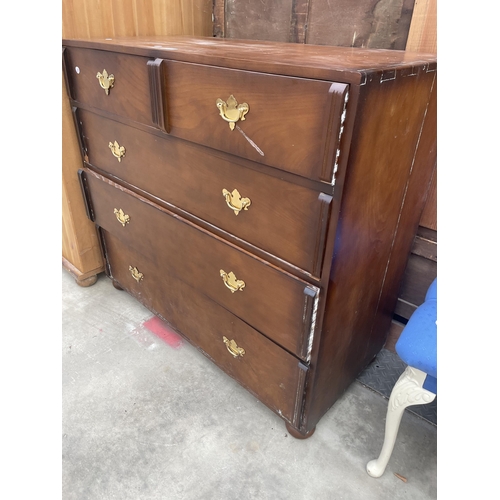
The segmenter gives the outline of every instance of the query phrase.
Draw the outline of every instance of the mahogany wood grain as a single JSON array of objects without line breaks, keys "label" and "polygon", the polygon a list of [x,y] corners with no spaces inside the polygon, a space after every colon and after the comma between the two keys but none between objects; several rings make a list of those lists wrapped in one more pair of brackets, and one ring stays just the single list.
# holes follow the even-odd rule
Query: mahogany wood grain
[{"label": "mahogany wood grain", "polygon": [[[165,271],[160,273],[154,258],[150,259],[135,250],[107,232],[103,232],[103,236],[112,279],[152,311],[164,319],[211,360],[274,411],[288,421],[294,423],[294,416],[301,406],[303,391],[298,391],[301,375],[307,368],[294,357],[269,340],[225,308],[212,301],[196,287],[189,286],[176,276]],[[227,349],[223,340],[224,335],[246,351],[242,357],[234,357]],[[139,283],[131,275],[129,267],[132,262],[145,275]]]},{"label": "mahogany wood grain", "polygon": [[[120,54],[111,54],[107,52],[74,48],[67,48],[64,53],[71,96],[74,100],[90,104],[96,108],[106,110],[114,114],[122,115],[143,123],[152,124],[152,115],[149,88],[148,59]],[[114,74],[114,85],[107,95],[101,86],[96,76],[98,72],[102,73],[104,68],[109,75]]]},{"label": "mahogany wood grain", "polygon": [[[313,428],[318,420],[384,345],[390,325],[404,269],[425,201],[425,192],[419,188],[429,184],[432,168],[428,162],[414,162],[422,134],[432,136],[433,113],[428,114],[430,97],[435,77],[435,71],[381,82],[373,80],[361,89],[358,117],[353,135],[350,158],[347,166],[329,285],[320,341],[313,353],[313,363],[317,368],[310,373],[312,388],[305,413],[304,431]],[[427,116],[429,127],[422,127]]]},{"label": "mahogany wood grain", "polygon": [[[86,180],[89,187],[93,217],[96,224],[152,260],[157,266],[157,273],[173,275],[212,299],[291,352],[306,359],[311,323],[311,314],[304,314],[313,296],[317,293],[317,288],[302,280],[274,269],[263,262],[157,206],[138,197],[124,188],[86,169]],[[232,272],[245,283],[244,289],[234,293],[225,286],[220,274],[221,269],[227,273]],[[130,222],[124,226],[117,220],[114,209],[122,209],[130,218]]]},{"label": "mahogany wood grain", "polygon": [[[346,85],[328,82],[262,74],[165,60],[166,88],[166,104],[169,126],[169,133],[173,136],[191,141],[313,179],[320,179],[324,170],[330,181],[332,165],[323,166],[333,153],[325,154],[336,149]],[[215,103],[219,98],[226,102],[232,94],[239,103],[248,103],[249,109],[244,121],[237,121],[234,131],[220,115]]]},{"label": "mahogany wood grain", "polygon": [[[434,56],[392,52],[237,41],[177,38],[87,42],[67,41],[67,46],[109,51],[115,55],[135,55],[151,61],[165,59],[165,110],[171,135],[182,130],[182,138],[167,136],[159,129],[107,111],[92,112],[92,104],[71,103],[79,109],[85,154],[94,157],[86,172],[90,215],[109,237],[120,239],[118,254],[139,255],[156,281],[168,277],[160,286],[167,287],[170,278],[197,292],[202,302],[179,290],[186,307],[205,318],[212,303],[243,323],[298,363],[293,400],[289,398],[286,420],[300,438],[309,436],[322,416],[377,353],[386,340],[406,262],[418,225],[432,173],[435,135],[435,95],[436,61]],[[275,78],[323,80],[322,85],[335,82],[349,86],[349,97],[341,129],[322,127],[322,137],[313,144],[324,146],[330,134],[338,144],[311,158],[310,170],[281,171],[274,162],[270,165],[255,162],[241,150],[231,150],[233,156],[226,154],[214,122],[206,121],[209,132],[199,131],[198,118],[184,117],[183,111],[197,112],[205,79],[208,87],[225,80],[221,76],[253,71],[261,83],[239,79],[242,90],[245,83],[256,95],[273,93]],[[327,233],[311,228],[316,258],[315,277],[300,278],[304,271],[276,258],[267,260],[261,249],[255,252],[238,236],[219,237],[222,229],[194,215],[183,217],[180,209],[170,209],[174,197],[198,210],[181,183],[188,183],[204,169],[210,170],[215,179],[233,175],[234,183],[244,177],[250,186],[267,184],[268,178],[312,191],[321,200],[320,219],[327,222]],[[96,128],[106,120],[118,123],[109,127],[118,134],[124,133],[132,147],[120,164],[93,145],[101,140]],[[231,294],[219,275],[219,270],[232,271],[246,283],[244,290]],[[119,176],[130,157],[133,161],[137,183],[130,183]],[[319,181],[318,171],[325,171],[325,159],[335,172],[334,185]],[[148,102],[158,111],[160,72],[153,72],[156,97]],[[114,208],[120,208],[132,218],[124,228],[114,216]],[[162,184],[177,176],[172,192],[153,183],[163,178]],[[194,95],[192,107],[176,104],[177,97]],[[322,117],[340,114],[335,106],[319,111]],[[282,130],[282,123],[268,120],[269,133]],[[265,246],[275,235],[248,235],[249,239],[261,238]],[[185,333],[203,350],[197,331]],[[171,175],[161,174],[162,164],[172,162]],[[162,289],[155,285],[154,300],[161,300]],[[171,93],[177,82],[184,90]],[[148,299],[137,292],[137,299],[148,303]],[[112,179],[98,173],[108,169]],[[170,70],[189,66],[189,71]],[[308,124],[316,123],[306,113]],[[213,146],[210,150],[194,142]],[[141,186],[151,190],[148,196]],[[301,227],[307,217],[297,222]]]},{"label": "mahogany wood grain", "polygon": [[436,58],[435,54],[416,53],[394,50],[372,50],[352,47],[347,58],[345,47],[340,47],[296,44],[248,40],[215,39],[204,37],[171,36],[173,37],[123,37],[110,40],[104,39],[63,39],[63,46],[87,48],[179,61],[280,75],[300,77],[346,83],[363,84],[370,75],[381,77],[383,72],[389,69],[397,74],[404,70],[425,71],[429,64],[436,66]]},{"label": "mahogany wood grain", "polygon": [[[211,150],[168,137],[161,138],[87,111],[79,110],[78,115],[89,163],[121,180],[199,217],[317,276],[321,270],[323,254],[323,246],[329,214],[331,196],[240,166],[229,156],[214,155]],[[250,198],[251,206],[237,215],[229,208],[222,193],[223,188],[229,190],[237,189],[242,196]],[[125,155],[119,163],[109,150],[108,143],[116,141],[127,149]]]},{"label": "mahogany wood grain", "polygon": [[169,129],[168,117],[166,116],[164,103],[165,101],[164,93],[165,91],[163,65],[163,60],[159,58],[147,62],[150,87],[151,108],[153,125],[161,129],[163,132],[168,133]]},{"label": "mahogany wood grain", "polygon": [[[334,185],[300,176],[245,159],[245,158],[227,154],[210,148],[210,154],[217,156],[223,159],[231,158],[232,162],[248,169],[263,173],[268,176],[280,179],[323,193],[333,195],[338,182],[338,175],[335,176],[336,180]],[[157,137],[163,140],[169,138],[168,134],[151,124],[149,125],[134,121],[126,117],[115,115],[104,110],[100,110],[86,104],[77,102],[70,99],[73,109],[88,111],[113,121]],[[345,145],[342,147],[341,162],[344,155],[348,157],[349,144],[349,140],[345,141],[346,136],[350,137],[348,124],[351,120],[350,115],[355,115],[356,106],[352,103],[355,101],[356,87],[350,86],[350,94],[348,106],[349,110],[344,124],[341,142]],[[194,143],[190,143],[190,147],[198,147],[208,151],[208,148],[203,147]],[[81,136],[80,125],[77,121],[77,134]],[[86,162],[86,153],[84,156]]]}]

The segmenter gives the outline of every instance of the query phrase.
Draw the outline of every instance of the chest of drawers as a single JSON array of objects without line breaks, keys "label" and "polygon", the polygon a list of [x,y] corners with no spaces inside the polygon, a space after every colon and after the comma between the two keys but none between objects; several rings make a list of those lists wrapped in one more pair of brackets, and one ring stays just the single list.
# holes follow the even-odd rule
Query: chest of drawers
[{"label": "chest of drawers", "polygon": [[311,436],[318,421],[384,345],[405,266],[423,206],[433,166],[436,109],[435,105],[436,65],[435,57],[401,52],[182,37],[63,41],[63,64],[83,160],[79,174],[88,215],[99,228],[107,274],[117,287],[125,290],[168,323],[232,377],[283,418],[290,433],[299,438]]}]

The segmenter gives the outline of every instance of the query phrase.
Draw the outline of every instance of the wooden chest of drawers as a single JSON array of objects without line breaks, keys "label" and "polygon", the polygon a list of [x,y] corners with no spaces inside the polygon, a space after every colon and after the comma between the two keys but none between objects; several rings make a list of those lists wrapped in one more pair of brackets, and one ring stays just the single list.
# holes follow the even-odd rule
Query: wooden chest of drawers
[{"label": "wooden chest of drawers", "polygon": [[435,98],[436,60],[431,56],[399,52],[183,37],[63,41],[63,62],[84,164],[79,175],[89,218],[99,227],[108,276],[176,330],[285,420],[288,431],[296,437],[309,437],[322,416],[384,345],[406,262],[424,203],[433,165],[429,144],[435,141]]}]

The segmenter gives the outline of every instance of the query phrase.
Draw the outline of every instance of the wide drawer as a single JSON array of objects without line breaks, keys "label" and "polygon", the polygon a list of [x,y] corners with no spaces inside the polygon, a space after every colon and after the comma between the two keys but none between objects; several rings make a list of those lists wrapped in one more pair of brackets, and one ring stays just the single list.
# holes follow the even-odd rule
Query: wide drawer
[{"label": "wide drawer", "polygon": [[309,359],[319,294],[318,288],[296,277],[286,273],[247,253],[177,216],[90,171],[86,170],[84,174],[84,184],[89,192],[94,222],[157,264],[157,272],[172,275],[203,293],[291,352],[304,359]]},{"label": "wide drawer", "polygon": [[201,144],[309,178],[331,182],[347,96],[348,84],[267,74],[166,60],[164,66],[166,113],[166,129],[171,135]]},{"label": "wide drawer", "polygon": [[[254,329],[200,292],[165,272],[159,272],[156,263],[130,248],[104,230],[103,236],[110,273],[120,286],[130,293],[148,308],[165,319],[194,345],[199,348],[224,371],[253,393],[264,403],[284,418],[297,426],[300,412],[305,377],[307,368],[293,356],[269,340]],[[137,281],[129,270],[130,267],[139,269],[143,278]]]},{"label": "wide drawer", "polygon": [[[86,105],[137,121],[149,125],[153,125],[148,70],[149,58],[96,50],[66,47],[64,53],[65,66],[70,96],[75,100]],[[101,86],[98,74],[105,76],[105,72],[113,80],[112,87],[106,90]]]},{"label": "wide drawer", "polygon": [[[237,164],[227,155],[213,153],[211,149],[198,146],[172,138],[162,138],[84,110],[78,110],[78,119],[81,123],[82,135],[90,163],[120,179],[156,197],[187,211],[316,276],[320,273],[323,254],[323,247],[332,197]],[[122,148],[123,156],[114,154],[110,147],[116,143]]]}]

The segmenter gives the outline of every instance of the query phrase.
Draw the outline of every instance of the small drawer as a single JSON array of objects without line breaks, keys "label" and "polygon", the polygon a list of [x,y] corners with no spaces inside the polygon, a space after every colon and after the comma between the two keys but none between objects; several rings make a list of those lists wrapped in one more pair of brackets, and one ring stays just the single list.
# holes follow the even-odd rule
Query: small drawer
[{"label": "small drawer", "polygon": [[320,289],[296,277],[284,272],[245,252],[191,223],[139,197],[122,187],[86,169],[83,181],[90,193],[90,203],[94,221],[101,227],[155,263],[159,272],[174,276],[210,298],[292,353],[304,359],[309,359]]},{"label": "small drawer", "polygon": [[[192,288],[169,273],[167,268],[158,269],[153,261],[122,243],[123,242],[103,230],[103,238],[111,276],[118,284],[153,312],[164,318],[168,318],[168,322],[194,345],[200,349],[224,371],[236,380],[269,407],[285,419],[297,426],[301,407],[304,382],[307,369],[299,360],[262,335],[243,321],[207,297],[196,288]],[[135,278],[129,268],[138,270]]]},{"label": "small drawer", "polygon": [[312,179],[331,183],[348,96],[348,85],[334,82],[275,75],[165,60],[164,64],[166,112],[166,129],[171,135],[201,144]]},{"label": "small drawer", "polygon": [[66,47],[64,51],[65,66],[70,96],[77,102],[152,126],[152,116],[148,69],[148,58],[97,50]]},{"label": "small drawer", "polygon": [[162,138],[83,110],[78,110],[78,116],[88,159],[91,164],[136,187],[184,210],[316,276],[320,273],[323,255],[323,247],[332,197],[237,164],[230,155],[214,154],[210,149],[172,138]]}]

